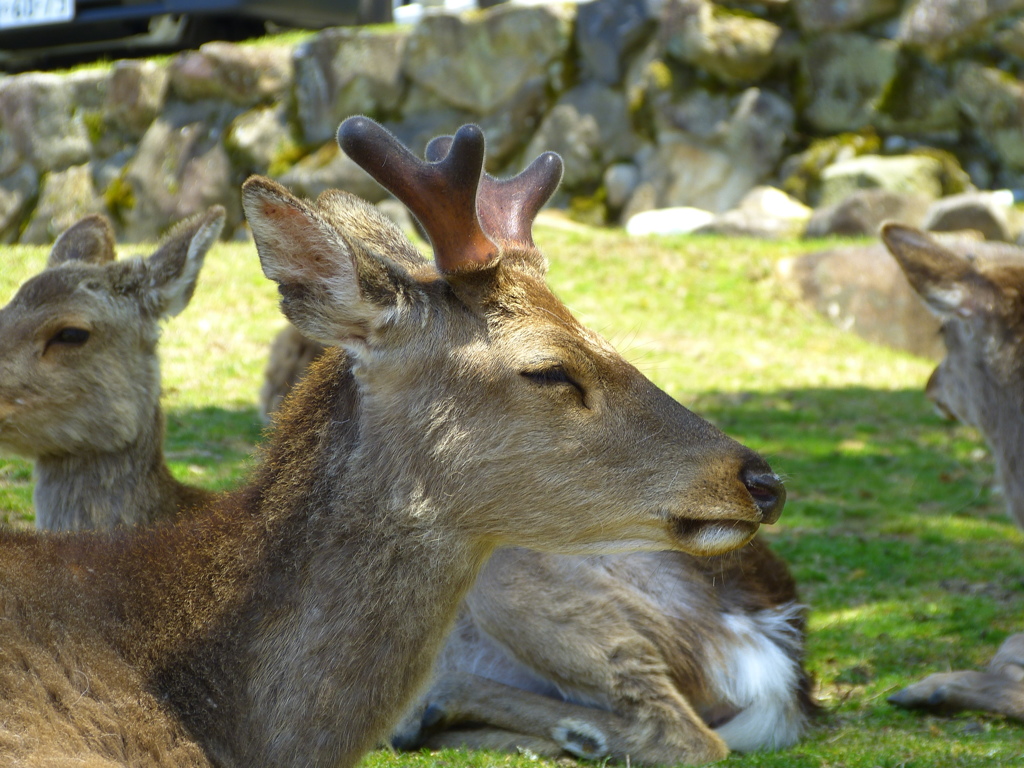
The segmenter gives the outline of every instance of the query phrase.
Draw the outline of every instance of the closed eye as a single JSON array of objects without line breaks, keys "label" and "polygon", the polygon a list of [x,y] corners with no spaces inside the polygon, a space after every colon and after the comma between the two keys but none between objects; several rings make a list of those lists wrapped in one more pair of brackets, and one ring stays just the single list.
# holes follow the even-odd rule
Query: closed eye
[{"label": "closed eye", "polygon": [[576,384],[562,366],[558,365],[537,369],[525,370],[521,373],[524,377],[535,383],[543,385],[547,385],[568,384],[578,388],[578,384]]},{"label": "closed eye", "polygon": [[84,345],[90,337],[90,331],[81,328],[71,327],[65,327],[56,332],[47,342],[45,348],[47,349],[53,345],[57,345],[71,347],[76,347]]},{"label": "closed eye", "polygon": [[552,386],[569,386],[575,389],[584,406],[588,407],[586,401],[586,392],[583,386],[569,374],[560,363],[543,367],[525,370],[520,373],[523,377],[538,385],[547,387]]}]

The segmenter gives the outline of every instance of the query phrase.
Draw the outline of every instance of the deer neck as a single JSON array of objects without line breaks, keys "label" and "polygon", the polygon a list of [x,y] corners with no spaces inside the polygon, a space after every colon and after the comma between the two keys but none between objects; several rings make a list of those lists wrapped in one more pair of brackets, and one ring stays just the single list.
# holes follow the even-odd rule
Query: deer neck
[{"label": "deer neck", "polygon": [[200,503],[206,495],[175,480],[165,463],[162,448],[164,432],[163,414],[158,404],[154,403],[148,424],[151,428],[141,430],[131,442],[116,450],[44,456],[36,460],[34,500],[37,528],[52,530],[107,529],[121,525],[147,524],[174,518],[181,507]]},{"label": "deer neck", "polygon": [[989,431],[986,435],[990,441],[996,466],[997,480],[1002,489],[1009,515],[1018,527],[1024,530],[1024,467],[1024,419],[1006,418],[999,424],[998,429]]},{"label": "deer neck", "polygon": [[[490,546],[440,526],[430,500],[413,492],[380,494],[382,468],[375,463],[375,451],[360,450],[359,407],[346,405],[356,399],[351,378],[323,372],[312,370],[303,388],[289,404],[252,484],[203,515],[170,528],[140,532],[125,549],[119,567],[132,568],[134,637],[152,637],[149,648],[125,647],[121,651],[137,661],[207,751],[226,764],[348,766],[388,732],[425,680],[462,600],[490,552]],[[157,569],[145,552],[164,549]]]}]

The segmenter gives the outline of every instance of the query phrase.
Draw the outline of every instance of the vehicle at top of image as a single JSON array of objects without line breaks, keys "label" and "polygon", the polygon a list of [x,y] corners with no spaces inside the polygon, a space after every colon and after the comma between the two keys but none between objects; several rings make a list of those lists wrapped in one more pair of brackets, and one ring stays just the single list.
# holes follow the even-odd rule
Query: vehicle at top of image
[{"label": "vehicle at top of image", "polygon": [[392,18],[392,0],[0,0],[0,69],[11,72],[40,67],[64,66],[93,58],[116,58],[190,48],[213,39],[237,41],[266,34],[267,26],[306,28],[390,22]]}]

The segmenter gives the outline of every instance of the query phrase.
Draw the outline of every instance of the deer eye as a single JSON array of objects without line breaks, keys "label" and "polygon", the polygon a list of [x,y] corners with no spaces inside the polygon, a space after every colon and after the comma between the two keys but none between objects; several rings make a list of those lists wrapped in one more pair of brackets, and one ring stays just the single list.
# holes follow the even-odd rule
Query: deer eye
[{"label": "deer eye", "polygon": [[524,370],[520,374],[532,382],[541,386],[552,386],[567,385],[575,389],[581,398],[585,398],[585,391],[582,385],[569,374],[561,364],[552,364],[541,367]]},{"label": "deer eye", "polygon": [[46,343],[46,349],[55,344],[65,346],[82,346],[87,342],[90,336],[90,331],[81,328],[69,327],[65,327],[56,332]]}]

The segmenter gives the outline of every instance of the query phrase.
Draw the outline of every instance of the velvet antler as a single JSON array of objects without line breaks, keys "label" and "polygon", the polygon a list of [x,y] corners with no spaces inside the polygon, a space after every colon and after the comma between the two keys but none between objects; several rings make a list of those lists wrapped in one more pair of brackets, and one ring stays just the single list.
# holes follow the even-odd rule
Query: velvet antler
[{"label": "velvet antler", "polygon": [[[484,172],[477,198],[477,211],[484,233],[492,240],[520,248],[533,248],[532,225],[535,217],[557,188],[561,180],[563,165],[560,156],[553,152],[545,152],[539,156],[523,171],[515,177],[500,180]],[[440,162],[448,156],[453,145],[453,136],[441,136],[434,139],[427,145],[425,155],[429,162]]]},{"label": "velvet antler", "polygon": [[492,261],[497,254],[497,247],[486,235],[477,216],[477,195],[483,166],[485,146],[482,130],[474,125],[464,125],[455,135],[449,152],[438,162],[425,162],[417,157],[386,129],[368,118],[360,116],[346,119],[338,130],[338,142],[343,151],[410,209],[422,225],[432,245],[438,269],[444,273],[476,268]]}]

